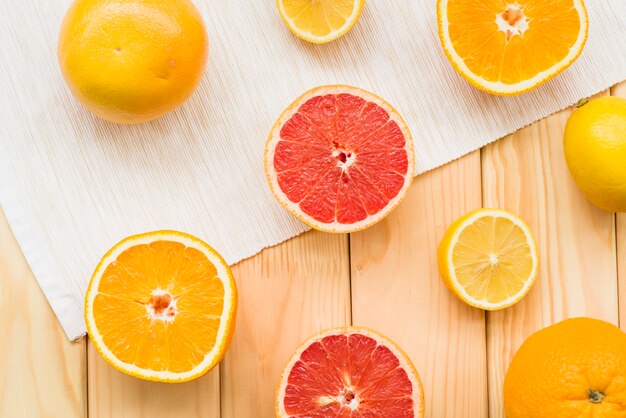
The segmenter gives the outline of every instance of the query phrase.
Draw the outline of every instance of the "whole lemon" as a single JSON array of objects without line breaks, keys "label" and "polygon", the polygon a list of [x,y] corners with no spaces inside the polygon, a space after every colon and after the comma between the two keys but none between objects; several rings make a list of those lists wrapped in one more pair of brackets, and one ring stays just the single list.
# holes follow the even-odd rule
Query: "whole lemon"
[{"label": "whole lemon", "polygon": [[141,123],[158,117],[180,105],[191,95],[201,79],[206,65],[208,50],[208,39],[201,15],[189,0],[76,0],[69,9],[63,22],[58,43],[58,58],[63,75],[75,97],[88,109],[101,118],[118,123]]},{"label": "whole lemon", "polygon": [[598,207],[611,212],[626,212],[626,100],[618,97],[609,96],[592,100],[575,110],[567,121],[564,137],[564,151],[567,164],[575,182],[587,199]]},{"label": "whole lemon", "polygon": [[626,418],[626,334],[614,325],[600,320],[588,318],[572,318],[543,329],[532,335],[524,342],[512,360],[504,381],[504,410],[506,418]]}]

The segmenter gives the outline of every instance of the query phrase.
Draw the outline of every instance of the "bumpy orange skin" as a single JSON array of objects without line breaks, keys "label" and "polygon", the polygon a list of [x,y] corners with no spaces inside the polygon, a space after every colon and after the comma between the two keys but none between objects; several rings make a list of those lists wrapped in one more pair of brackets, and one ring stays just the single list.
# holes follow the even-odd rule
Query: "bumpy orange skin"
[{"label": "bumpy orange skin", "polygon": [[145,122],[156,118],[177,107],[189,98],[202,78],[208,55],[208,38],[201,15],[190,0],[76,0],[70,7],[63,21],[58,42],[58,60],[63,75],[74,96],[89,110],[98,116],[111,122],[127,124]]},{"label": "bumpy orange skin", "polygon": [[[527,339],[513,358],[504,382],[504,410],[507,418],[626,418],[626,334],[612,324],[591,318],[575,318],[566,320],[546,328],[534,334]],[[594,396],[597,403],[590,401]]]}]

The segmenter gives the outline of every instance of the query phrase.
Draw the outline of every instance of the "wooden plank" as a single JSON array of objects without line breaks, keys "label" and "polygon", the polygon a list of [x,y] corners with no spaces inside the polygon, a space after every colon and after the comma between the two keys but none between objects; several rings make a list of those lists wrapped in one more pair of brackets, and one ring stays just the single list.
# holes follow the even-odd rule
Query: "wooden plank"
[{"label": "wooden plank", "polygon": [[503,417],[502,396],[503,379],[511,359],[523,341],[532,333],[548,325],[568,317],[589,316],[617,323],[618,318],[614,223],[613,215],[596,208],[586,201],[573,182],[565,163],[562,144],[564,127],[571,110],[566,110],[528,127],[483,149],[482,157],[483,179],[483,206],[505,209],[517,214],[528,223],[537,242],[540,260],[540,269],[536,283],[527,296],[512,308],[488,314],[487,320],[490,418]]},{"label": "wooden plank", "polygon": [[[616,228],[617,250],[618,283],[619,291],[619,299],[620,325],[623,330],[626,330],[626,213],[620,213],[616,215]],[[611,90],[611,94],[620,97],[626,98],[626,81],[614,86]]]},{"label": "wooden plank", "polygon": [[69,342],[31,272],[10,230],[8,223],[0,209],[0,342],[0,418],[52,417],[77,418],[86,416],[86,372],[84,340],[74,343]]},{"label": "wooden plank", "polygon": [[88,382],[89,404],[89,418],[134,418],[139,417],[162,418],[215,418],[220,416],[219,381],[219,366],[206,375],[192,382],[177,384],[158,383],[146,381],[129,376],[117,371],[105,362],[96,351],[91,343],[88,343]]},{"label": "wooden plank", "polygon": [[222,364],[222,418],[254,417],[274,417],[275,390],[285,364],[299,345],[312,334],[330,327],[350,324],[350,280],[347,236],[328,234],[312,231],[281,244],[235,266],[233,271],[238,283],[240,304],[236,330],[231,348]]},{"label": "wooden plank", "polygon": [[369,229],[351,236],[351,254],[353,322],[379,331],[396,341],[412,359],[420,374],[425,388],[426,416],[435,418],[458,417],[487,417],[486,349],[484,313],[459,301],[447,290],[438,273],[436,253],[439,242],[448,227],[457,217],[481,206],[480,156],[478,151],[459,160],[416,178],[405,201],[386,219]]}]

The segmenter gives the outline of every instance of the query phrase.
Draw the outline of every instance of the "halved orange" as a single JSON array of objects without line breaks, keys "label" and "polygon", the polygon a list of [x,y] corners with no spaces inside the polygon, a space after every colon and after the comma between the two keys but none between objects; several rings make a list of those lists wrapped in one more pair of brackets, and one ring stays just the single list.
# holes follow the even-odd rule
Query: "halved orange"
[{"label": "halved orange", "polygon": [[182,382],[197,378],[211,369],[221,360],[230,342],[234,330],[237,301],[236,285],[229,267],[220,255],[206,243],[191,235],[174,231],[155,231],[126,238],[106,253],[93,273],[85,298],[85,318],[90,339],[98,352],[107,362],[120,371],[139,378],[164,382]]},{"label": "halved orange", "polygon": [[300,38],[313,43],[324,43],[329,42],[347,33],[355,24],[359,18],[366,0],[276,0],[280,16],[291,31]]},{"label": "halved orange", "polygon": [[587,39],[588,19],[583,0],[438,0],[437,7],[440,39],[445,53],[455,69],[475,87],[497,95],[514,95],[530,90],[554,77],[574,62],[581,52]]}]

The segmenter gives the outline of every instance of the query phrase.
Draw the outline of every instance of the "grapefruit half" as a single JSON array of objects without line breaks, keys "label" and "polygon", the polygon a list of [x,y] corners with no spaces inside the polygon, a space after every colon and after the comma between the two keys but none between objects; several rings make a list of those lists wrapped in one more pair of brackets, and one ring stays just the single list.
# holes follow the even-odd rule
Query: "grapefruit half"
[{"label": "grapefruit half", "polygon": [[424,402],[422,385],[417,372],[406,354],[394,343],[385,337],[371,330],[355,327],[347,327],[328,330],[314,336],[304,343],[291,358],[284,371],[277,392],[276,412],[278,417],[365,417],[410,418],[424,416]]},{"label": "grapefruit half", "polygon": [[303,94],[284,111],[272,128],[265,148],[265,169],[268,183],[279,203],[301,220],[316,229],[329,232],[353,232],[370,226],[387,216],[405,196],[412,181],[415,165],[412,139],[406,123],[394,108],[378,96],[359,88],[343,85],[320,86]]}]

